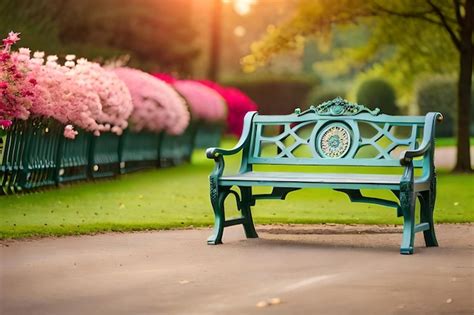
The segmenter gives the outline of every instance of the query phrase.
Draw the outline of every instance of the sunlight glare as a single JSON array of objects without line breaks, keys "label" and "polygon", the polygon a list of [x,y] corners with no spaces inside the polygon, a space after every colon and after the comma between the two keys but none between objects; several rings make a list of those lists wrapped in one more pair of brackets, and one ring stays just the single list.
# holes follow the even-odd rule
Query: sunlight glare
[{"label": "sunlight glare", "polygon": [[257,0],[234,0],[234,9],[238,15],[247,15],[251,10],[251,6],[255,4],[256,4]]}]

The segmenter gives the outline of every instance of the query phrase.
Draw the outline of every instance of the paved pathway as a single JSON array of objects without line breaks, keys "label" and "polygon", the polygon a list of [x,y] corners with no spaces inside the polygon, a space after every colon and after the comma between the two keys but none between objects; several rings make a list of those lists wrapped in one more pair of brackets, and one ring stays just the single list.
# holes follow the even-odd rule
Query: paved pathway
[{"label": "paved pathway", "polygon": [[[304,226],[259,226],[260,239],[244,240],[241,227],[232,227],[225,234],[225,244],[220,246],[204,245],[209,229],[115,234],[6,242],[0,249],[0,314],[7,314],[290,314],[474,314],[474,225],[438,225],[439,248],[422,248],[422,237],[418,237],[415,256],[398,255],[398,245],[401,238],[398,227],[320,225]],[[273,298],[274,305],[264,305]]]},{"label": "paved pathway", "polygon": [[[456,148],[454,147],[440,147],[442,148],[437,148],[435,152],[435,163],[436,167],[446,169],[453,169],[455,165],[456,159]],[[470,147],[471,155],[471,165],[474,165],[474,147]]]}]

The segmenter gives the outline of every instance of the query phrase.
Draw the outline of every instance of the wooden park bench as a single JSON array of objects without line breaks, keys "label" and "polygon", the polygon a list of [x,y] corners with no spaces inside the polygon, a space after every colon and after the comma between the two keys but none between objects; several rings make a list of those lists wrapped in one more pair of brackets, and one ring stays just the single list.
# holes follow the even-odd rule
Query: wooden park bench
[{"label": "wooden park bench", "polygon": [[[443,118],[440,113],[433,112],[423,116],[393,116],[381,114],[379,109],[371,110],[361,105],[355,104],[338,98],[302,112],[298,109],[291,115],[260,115],[255,112],[247,113],[241,138],[233,149],[209,148],[206,152],[207,157],[215,160],[215,167],[210,176],[210,197],[215,216],[214,234],[208,239],[208,244],[222,244],[223,228],[242,223],[247,238],[258,238],[252,219],[251,208],[259,199],[285,199],[288,193],[303,188],[330,188],[348,195],[351,201],[377,204],[396,208],[398,217],[403,216],[403,232],[400,253],[413,254],[415,233],[423,231],[426,246],[437,246],[433,220],[433,213],[436,195],[436,175],[433,161],[435,124]],[[253,171],[264,165],[356,167],[360,169],[370,167],[376,174],[359,174],[347,173],[347,167],[335,173],[314,173],[287,171],[283,172]],[[240,171],[232,175],[224,175],[224,156],[232,155],[242,153]],[[226,220],[224,205],[225,198],[231,194],[235,196],[241,217]],[[392,192],[399,201],[364,196],[360,189],[384,189]],[[272,186],[272,193],[254,194],[251,189],[256,186]],[[415,204],[418,197],[420,204],[420,223],[415,223]],[[398,167],[399,175],[383,174],[388,167]],[[281,131],[278,135],[267,135],[268,128]],[[238,187],[240,192],[230,189],[234,186]]]}]

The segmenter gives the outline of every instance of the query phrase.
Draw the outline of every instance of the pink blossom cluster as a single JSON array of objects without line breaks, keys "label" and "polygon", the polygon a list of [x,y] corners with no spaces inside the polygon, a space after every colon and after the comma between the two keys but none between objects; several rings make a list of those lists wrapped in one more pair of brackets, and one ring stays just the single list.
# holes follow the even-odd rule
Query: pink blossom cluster
[{"label": "pink blossom cluster", "polygon": [[65,125],[64,136],[72,139],[77,135],[74,126],[93,132],[96,136],[105,131],[111,131],[119,135],[131,122],[131,128],[135,130],[164,131],[170,134],[181,134],[189,124],[190,116],[184,97],[188,103],[194,119],[209,121],[223,121],[226,117],[231,133],[241,134],[243,117],[246,112],[257,108],[256,104],[240,91],[236,89],[223,87],[214,82],[206,81],[178,80],[167,74],[157,74],[153,76],[139,70],[124,67],[113,69],[108,69],[82,58],[77,60],[74,55],[67,55],[64,63],[58,63],[58,56],[47,56],[42,52],[35,52],[32,56],[29,48],[20,48],[17,52],[11,53],[11,46],[19,40],[19,34],[10,32],[7,38],[3,40],[0,53],[0,130],[11,126],[13,119],[27,119],[30,115],[54,118]]},{"label": "pink blossom cluster", "polygon": [[64,65],[58,64],[58,56],[47,56],[42,52],[35,52],[32,57],[29,48],[21,48],[16,52],[11,53],[11,46],[19,40],[18,33],[11,32],[3,41],[3,45],[0,55],[0,128],[10,127],[12,118],[27,119],[30,115],[53,118],[65,124],[72,124],[65,127],[64,136],[73,139],[77,133],[72,125],[75,125],[99,135],[101,131],[110,131],[120,134],[128,125],[128,120],[133,108],[131,96],[126,86],[113,71],[103,68],[98,64],[80,58],[76,63],[74,55],[67,55]]},{"label": "pink blossom cluster", "polygon": [[193,118],[195,119],[213,122],[226,120],[227,111],[225,102],[221,95],[214,90],[198,82],[190,80],[178,80],[173,83],[173,87],[188,101]]},{"label": "pink blossom cluster", "polygon": [[78,133],[79,132],[75,131],[73,126],[71,125],[66,125],[64,129],[64,133],[63,134],[65,138],[74,139]]},{"label": "pink blossom cluster", "polygon": [[21,62],[28,64],[29,70],[35,76],[37,81],[36,88],[36,97],[30,110],[31,114],[38,116],[54,118],[64,124],[71,123],[86,130],[93,131],[97,136],[101,130],[106,130],[105,126],[98,123],[96,118],[99,117],[102,111],[102,106],[99,96],[83,82],[74,78],[69,67],[58,64],[58,56],[47,56],[46,60],[43,52],[35,52],[31,59],[29,49],[21,48],[15,58]]},{"label": "pink blossom cluster", "polygon": [[136,69],[122,67],[114,70],[117,75],[125,82],[131,94],[134,108],[130,118],[131,128],[136,131],[144,130],[155,131],[166,131],[167,133],[175,135],[183,133],[186,128],[189,124],[190,116],[184,99],[167,83],[149,74]]},{"label": "pink blossom cluster", "polygon": [[153,73],[152,75],[161,80],[169,84],[172,84],[177,81],[177,79],[171,75],[166,73]]},{"label": "pink blossom cluster", "polygon": [[243,119],[246,113],[250,111],[254,111],[258,108],[257,104],[253,101],[245,94],[237,88],[228,87],[224,87],[214,82],[205,80],[201,80],[200,83],[209,87],[213,89],[222,96],[227,104],[228,108],[227,123],[229,132],[238,136],[242,133],[243,125]]},{"label": "pink blossom cluster", "polygon": [[29,114],[29,110],[35,98],[34,88],[35,90],[36,80],[29,72],[25,64],[20,62],[14,58],[11,52],[11,46],[19,40],[19,33],[10,32],[7,37],[3,41],[0,52],[0,129],[8,128],[12,123],[12,119],[20,119],[24,120],[28,118]]},{"label": "pink blossom cluster", "polygon": [[132,112],[133,106],[131,95],[125,83],[111,70],[101,67],[98,63],[90,62],[83,58],[77,60],[77,63],[74,63],[75,56],[67,56],[65,66],[70,69],[67,74],[98,95],[101,105],[101,110],[98,116],[95,117],[96,121],[103,125],[106,131],[110,130],[115,133],[120,135],[124,129],[128,127],[128,119]]},{"label": "pink blossom cluster", "polygon": [[[99,64],[90,62],[84,59],[80,59],[75,62],[75,56],[71,55],[66,56],[66,61],[64,65],[58,64],[58,56],[45,56],[43,52],[35,52],[31,58],[29,49],[22,48],[12,57],[17,61],[28,66],[29,72],[36,78],[35,93],[35,99],[30,109],[31,113],[37,116],[51,117],[65,124],[72,124],[93,132],[98,135],[103,131],[111,131],[120,135],[128,125],[128,119],[133,108],[131,97],[126,85],[121,81],[113,71],[102,68]],[[65,130],[64,135],[72,139],[75,133]]]},{"label": "pink blossom cluster", "polygon": [[28,64],[30,70],[36,78],[37,82],[36,87],[36,98],[30,110],[34,116],[51,117],[65,124],[70,123],[87,130],[99,132],[102,128],[97,122],[95,118],[99,116],[102,110],[99,96],[86,86],[83,82],[77,80],[69,74],[70,68],[57,63],[57,56],[48,56],[45,61],[45,55],[41,52],[35,52],[31,59],[29,49],[22,48],[14,58],[20,61]]}]

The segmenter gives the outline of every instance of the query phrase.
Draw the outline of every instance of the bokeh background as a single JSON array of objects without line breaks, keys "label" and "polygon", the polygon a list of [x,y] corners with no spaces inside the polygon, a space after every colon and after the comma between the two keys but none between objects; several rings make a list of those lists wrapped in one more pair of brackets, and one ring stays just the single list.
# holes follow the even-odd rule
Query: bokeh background
[{"label": "bokeh background", "polygon": [[[334,27],[331,37],[319,36],[303,40],[295,50],[271,59],[265,67],[254,70],[242,67],[242,58],[249,53],[252,43],[260,39],[267,30],[291,18],[300,4],[297,0],[47,0],[2,0],[0,6],[0,31],[5,34],[12,29],[22,34],[21,45],[36,50],[44,50],[49,54],[65,55],[71,52],[101,62],[112,59],[127,60],[130,65],[151,72],[172,72],[182,77],[209,78],[239,86],[250,93],[260,106],[263,113],[283,113],[291,111],[296,106],[316,103],[336,95],[346,96],[355,100],[387,106],[387,111],[415,114],[426,109],[424,98],[434,98],[452,111],[453,101],[449,86],[455,79],[457,60],[448,38],[439,30],[438,49],[447,58],[436,67],[430,64],[422,71],[415,69],[393,69],[393,76],[388,76],[378,65],[391,58],[397,42],[371,60],[360,60],[359,64],[348,60],[353,49],[372,43],[373,31],[364,24],[347,27]],[[444,95],[426,95],[427,76],[431,84],[444,86]],[[407,76],[401,80],[397,75],[402,72],[416,75],[415,79]],[[412,55],[415,59],[419,51],[413,47]],[[432,51],[434,62],[436,66],[436,51]],[[366,96],[374,91],[377,96]],[[358,91],[364,82],[363,91]]]},{"label": "bokeh background", "polygon": [[[387,114],[423,114],[429,111],[441,111],[446,119],[437,132],[440,137],[456,137],[457,97],[456,83],[458,78],[459,64],[458,53],[448,34],[442,27],[414,19],[383,18],[376,21],[352,24],[334,23],[330,25],[331,32],[314,31],[310,36],[293,38],[291,50],[282,50],[266,59],[263,67],[255,64],[255,51],[263,50],[260,40],[288,21],[312,13],[311,1],[287,0],[23,0],[2,0],[0,4],[0,31],[4,34],[11,30],[21,33],[23,46],[61,56],[71,53],[103,63],[113,60],[150,72],[170,73],[179,78],[209,79],[244,90],[259,106],[259,111],[264,114],[280,114],[292,112],[295,107],[305,107],[339,96],[373,107],[379,107]],[[418,13],[427,6],[427,1],[414,2],[387,3],[387,8],[410,14]],[[323,0],[320,5],[327,17],[337,17],[337,10],[345,5],[343,1],[326,4]],[[434,2],[445,14],[454,16],[452,5],[445,1]],[[469,126],[461,126],[474,135],[473,112],[471,109]]]}]

